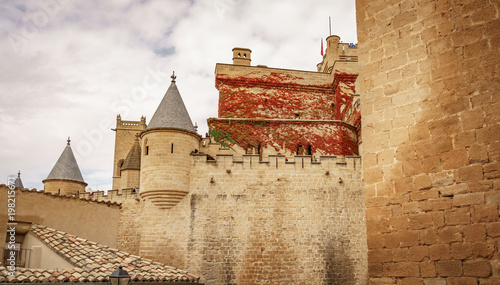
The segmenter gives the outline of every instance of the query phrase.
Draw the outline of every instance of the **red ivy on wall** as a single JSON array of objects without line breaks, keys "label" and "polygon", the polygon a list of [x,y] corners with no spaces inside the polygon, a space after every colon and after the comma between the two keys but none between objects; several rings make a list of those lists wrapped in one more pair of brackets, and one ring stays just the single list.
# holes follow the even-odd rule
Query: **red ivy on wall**
[{"label": "red ivy on wall", "polygon": [[[236,144],[246,149],[259,146],[263,147],[270,146],[276,149],[287,149],[295,153],[299,145],[310,146],[313,152],[319,151],[324,154],[336,155],[340,154],[347,155],[358,154],[356,128],[346,125],[341,122],[325,122],[321,120],[331,120],[346,121],[353,116],[352,100],[354,91],[354,85],[357,75],[336,72],[332,83],[319,85],[309,84],[300,84],[296,82],[304,78],[286,74],[272,72],[268,75],[258,76],[257,71],[243,76],[231,76],[219,73],[216,77],[216,86],[220,92],[219,99],[219,119],[209,119],[210,135],[223,145],[230,146]],[[289,119],[286,121],[273,121],[265,119]],[[222,118],[239,118],[239,120],[226,120]],[[291,119],[301,119],[296,121],[288,121]],[[316,121],[302,121],[304,120],[320,120]]]},{"label": "red ivy on wall", "polygon": [[259,147],[274,147],[276,151],[283,149],[289,150],[293,153],[296,153],[299,146],[307,147],[310,146],[312,152],[319,152],[325,155],[353,155],[358,154],[358,149],[356,133],[354,128],[341,122],[305,121],[289,121],[253,120],[249,119],[233,120],[211,118],[208,120],[210,135],[218,142],[222,145],[230,147],[236,144],[246,150]]}]

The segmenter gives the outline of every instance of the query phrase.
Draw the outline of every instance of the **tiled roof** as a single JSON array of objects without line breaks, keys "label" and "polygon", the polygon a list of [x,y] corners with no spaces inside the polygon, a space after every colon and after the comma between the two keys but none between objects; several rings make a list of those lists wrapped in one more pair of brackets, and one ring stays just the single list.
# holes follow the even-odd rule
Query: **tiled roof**
[{"label": "tiled roof", "polygon": [[128,272],[131,277],[131,281],[178,282],[184,282],[199,283],[199,277],[182,270],[172,267],[122,251],[92,242],[82,238],[39,225],[33,225],[30,230],[34,235],[75,267],[71,269],[54,269],[48,270],[44,269],[16,268],[16,272],[14,277],[8,275],[8,270],[4,267],[0,267],[0,283],[28,283],[79,282],[109,282],[109,275],[121,265]]},{"label": "tiled roof", "polygon": [[189,115],[174,80],[173,80],[171,84],[159,105],[151,120],[148,125],[147,129],[162,128],[173,128],[186,130],[192,132],[197,133],[197,132],[193,125]]}]

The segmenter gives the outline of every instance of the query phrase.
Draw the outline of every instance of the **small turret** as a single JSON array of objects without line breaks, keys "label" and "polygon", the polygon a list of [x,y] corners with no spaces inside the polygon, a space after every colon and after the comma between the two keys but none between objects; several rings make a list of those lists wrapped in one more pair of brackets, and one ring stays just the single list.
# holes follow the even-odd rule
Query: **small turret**
[{"label": "small turret", "polygon": [[18,187],[22,189],[24,189],[24,187],[20,176],[20,172],[19,170],[18,175],[14,183],[15,188],[19,188]]},{"label": "small turret", "polygon": [[340,43],[340,37],[336,35],[332,35],[326,38],[326,43],[327,47],[322,62],[317,64],[317,72],[326,72],[330,73],[334,70],[339,70],[342,72],[353,73],[353,70],[344,64],[347,63],[357,62],[358,58],[357,53],[357,46],[352,43]]},{"label": "small turret", "polygon": [[176,77],[173,73],[171,84],[148,125],[147,129],[140,134],[142,141],[140,180],[140,196],[152,202],[160,208],[168,209],[176,205],[189,193],[191,164],[191,153],[198,151],[201,136],[197,134],[182,99],[176,84]]},{"label": "small turret", "polygon": [[41,182],[44,183],[44,192],[57,193],[64,195],[71,193],[84,192],[87,185],[83,178],[70,145],[71,139],[68,137],[66,148],[64,150],[46,179]]},{"label": "small turret", "polygon": [[133,189],[139,187],[140,183],[140,174],[141,154],[141,150],[138,137],[140,136],[136,133],[136,138],[121,167],[121,189]]}]

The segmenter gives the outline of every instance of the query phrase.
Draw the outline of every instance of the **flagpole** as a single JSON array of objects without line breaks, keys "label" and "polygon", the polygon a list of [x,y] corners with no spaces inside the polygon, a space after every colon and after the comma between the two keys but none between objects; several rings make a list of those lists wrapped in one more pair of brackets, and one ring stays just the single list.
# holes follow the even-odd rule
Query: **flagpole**
[{"label": "flagpole", "polygon": [[329,35],[331,36],[332,35],[331,32],[331,18],[329,15]]}]

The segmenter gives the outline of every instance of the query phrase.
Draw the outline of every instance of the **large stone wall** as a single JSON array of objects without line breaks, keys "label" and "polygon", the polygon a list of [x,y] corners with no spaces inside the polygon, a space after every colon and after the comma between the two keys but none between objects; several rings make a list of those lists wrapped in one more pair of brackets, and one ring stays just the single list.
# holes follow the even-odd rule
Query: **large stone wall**
[{"label": "large stone wall", "polygon": [[187,269],[200,275],[206,284],[363,284],[366,277],[366,237],[364,221],[365,212],[363,204],[364,196],[361,187],[360,158],[321,157],[319,162],[311,162],[311,156],[298,156],[285,161],[284,156],[271,156],[268,161],[260,162],[258,154],[239,157],[221,155],[214,161],[207,161],[205,155],[193,155],[192,162],[190,193],[173,208],[166,210],[161,210],[149,201],[123,203],[124,209],[120,227],[120,235],[140,233],[140,239],[129,239],[130,235],[120,238],[120,246],[128,250],[176,267]]},{"label": "large stone wall", "polygon": [[500,238],[499,204],[500,198],[500,102],[499,89],[500,27],[498,1],[371,1],[361,0],[356,2],[357,8],[360,72],[358,80],[362,99],[363,156],[364,180],[365,184],[369,275],[371,284],[500,284],[499,242]]}]

